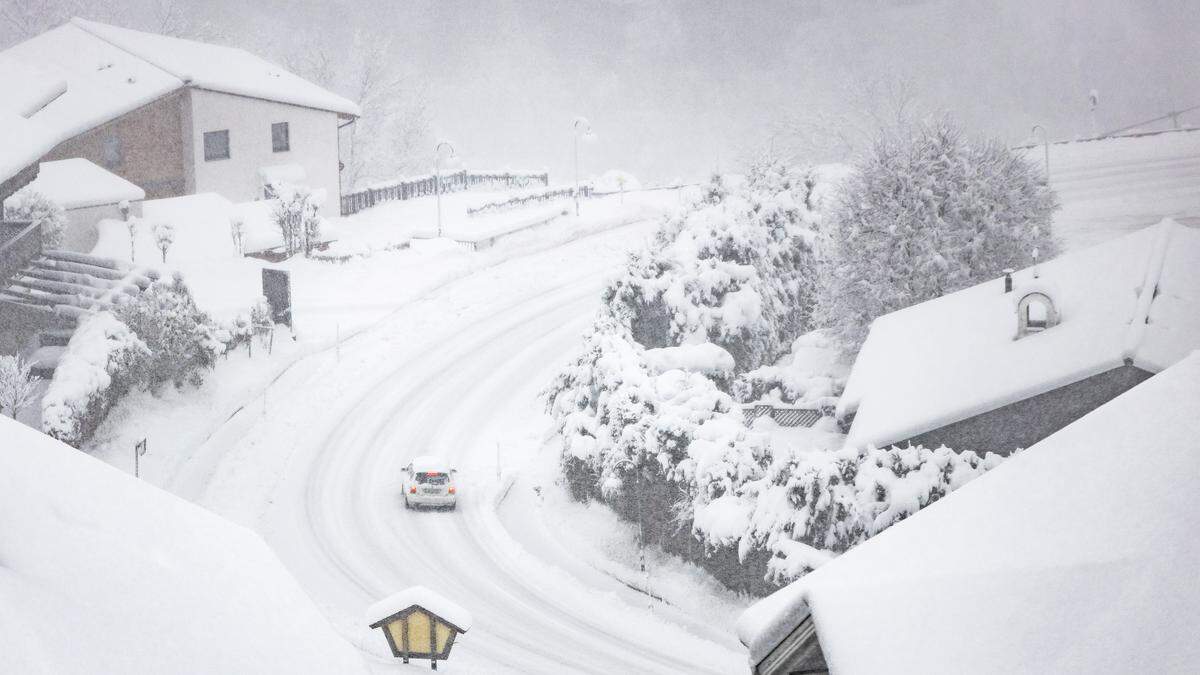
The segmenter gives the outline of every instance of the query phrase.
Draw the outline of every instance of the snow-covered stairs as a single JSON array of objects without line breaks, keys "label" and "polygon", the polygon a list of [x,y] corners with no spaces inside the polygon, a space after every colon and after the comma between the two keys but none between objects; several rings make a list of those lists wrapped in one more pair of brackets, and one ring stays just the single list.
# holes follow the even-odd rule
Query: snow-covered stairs
[{"label": "snow-covered stairs", "polygon": [[122,261],[66,251],[47,250],[14,275],[0,291],[0,300],[45,308],[53,312],[57,326],[45,329],[38,333],[34,350],[30,357],[37,375],[50,378],[80,318],[92,312],[110,309],[120,295],[135,295],[151,284],[150,276]]}]

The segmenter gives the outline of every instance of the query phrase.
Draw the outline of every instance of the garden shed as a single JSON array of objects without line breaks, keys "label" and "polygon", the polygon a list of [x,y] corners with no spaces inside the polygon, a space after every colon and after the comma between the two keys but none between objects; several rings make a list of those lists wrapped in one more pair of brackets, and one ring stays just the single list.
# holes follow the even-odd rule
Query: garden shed
[{"label": "garden shed", "polygon": [[96,223],[103,219],[122,219],[120,203],[129,202],[132,215],[139,216],[145,192],[142,188],[86,159],[74,158],[62,160],[42,162],[38,176],[28,188],[40,193],[65,208],[68,223],[61,249],[85,253],[90,252],[97,241]]}]

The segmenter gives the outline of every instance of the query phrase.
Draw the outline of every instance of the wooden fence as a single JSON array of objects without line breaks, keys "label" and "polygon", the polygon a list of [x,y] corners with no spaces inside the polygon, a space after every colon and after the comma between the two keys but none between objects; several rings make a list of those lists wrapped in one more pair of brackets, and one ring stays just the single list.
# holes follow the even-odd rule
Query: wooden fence
[{"label": "wooden fence", "polygon": [[[388,201],[396,201],[437,194],[437,175],[426,175],[378,185],[367,189],[343,195],[340,204],[341,215],[346,216]],[[502,189],[524,188],[536,185],[548,186],[548,173],[494,172],[463,171],[441,174],[441,193],[454,192],[484,186]]]}]

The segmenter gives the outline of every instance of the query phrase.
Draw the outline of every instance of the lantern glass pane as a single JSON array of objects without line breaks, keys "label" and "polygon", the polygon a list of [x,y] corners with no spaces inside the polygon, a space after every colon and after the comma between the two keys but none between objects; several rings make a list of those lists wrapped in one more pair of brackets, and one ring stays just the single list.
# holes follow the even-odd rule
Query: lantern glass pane
[{"label": "lantern glass pane", "polygon": [[437,622],[435,627],[436,641],[436,648],[439,654],[445,651],[447,643],[450,639],[451,631],[449,627],[441,622]]},{"label": "lantern glass pane", "polygon": [[430,644],[433,623],[429,615],[423,611],[417,610],[407,617],[408,624],[409,652],[415,655],[431,655]]}]

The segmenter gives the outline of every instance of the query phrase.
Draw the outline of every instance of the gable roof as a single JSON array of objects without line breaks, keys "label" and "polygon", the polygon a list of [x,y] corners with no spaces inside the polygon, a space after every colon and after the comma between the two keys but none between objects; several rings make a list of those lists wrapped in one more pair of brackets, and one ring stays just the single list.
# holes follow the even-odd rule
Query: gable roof
[{"label": "gable roof", "polygon": [[971,672],[1191,672],[1200,658],[1200,586],[1194,582],[1200,550],[1192,515],[1200,511],[1200,495],[1194,480],[1200,473],[1200,351],[1118,397],[912,517],[896,525],[752,607],[738,624],[743,642],[757,644],[759,659],[811,614],[828,666],[838,674],[959,672],[967,663]]},{"label": "gable roof", "polygon": [[[1031,268],[1014,273],[1014,291],[1005,294],[1001,278],[885,315],[875,320],[855,363],[837,411],[840,418],[855,414],[846,442],[850,447],[885,446],[1127,364],[1153,373],[1162,370],[1200,346],[1200,232],[1168,220],[1120,238],[1040,264],[1036,280]],[[1058,326],[1016,340],[1016,299],[1033,290],[1048,291],[1062,318]]]},{"label": "gable roof", "polygon": [[348,117],[361,114],[358,105],[243,50],[131,30],[76,18],[69,22],[15,45],[0,54],[0,73],[6,61],[15,60],[39,64],[49,79],[66,83],[66,93],[38,113],[42,123],[72,137],[118,117],[174,91],[189,86],[335,112]]}]

